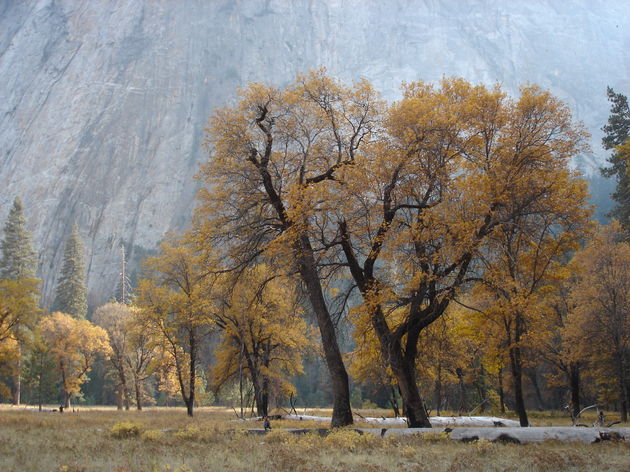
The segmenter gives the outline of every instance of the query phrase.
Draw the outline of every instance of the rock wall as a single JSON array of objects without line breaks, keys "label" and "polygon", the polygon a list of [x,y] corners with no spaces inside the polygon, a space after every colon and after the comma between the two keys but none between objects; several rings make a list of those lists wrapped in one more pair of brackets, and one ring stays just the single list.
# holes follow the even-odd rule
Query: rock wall
[{"label": "rock wall", "polygon": [[92,304],[111,298],[119,269],[120,244],[124,243],[133,258],[152,250],[168,229],[181,230],[189,223],[196,186],[192,178],[206,151],[202,150],[203,128],[211,111],[233,100],[236,88],[250,81],[267,81],[282,85],[299,72],[322,65],[345,81],[366,76],[390,99],[396,98],[400,81],[439,80],[442,76],[459,75],[473,81],[500,82],[512,92],[523,82],[536,82],[566,100],[594,134],[594,155],[584,156],[579,164],[592,169],[603,156],[599,146],[600,129],[608,114],[605,92],[607,84],[627,93],[630,89],[630,10],[624,0],[524,0],[511,2],[437,0],[0,0],[0,207],[0,221],[4,220],[15,194],[22,197],[40,256],[40,267],[45,301],[50,303],[66,237],[75,221],[87,245],[86,261]]}]

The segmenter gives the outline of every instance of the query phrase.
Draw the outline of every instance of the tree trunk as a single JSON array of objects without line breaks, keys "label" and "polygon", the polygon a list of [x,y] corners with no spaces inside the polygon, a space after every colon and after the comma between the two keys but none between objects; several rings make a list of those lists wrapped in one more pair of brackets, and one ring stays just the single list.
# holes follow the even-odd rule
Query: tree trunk
[{"label": "tree trunk", "polygon": [[119,410],[119,411],[123,409],[123,402],[122,385],[119,383],[116,390],[117,390],[116,394],[117,404],[117,410]]},{"label": "tree trunk", "polygon": [[256,405],[256,414],[261,417],[268,416],[268,407],[269,397],[267,389],[265,385],[267,382],[264,378],[262,382],[263,386],[255,387],[255,393],[254,393]]},{"label": "tree trunk", "polygon": [[22,366],[21,362],[22,354],[21,344],[18,340],[17,345],[17,357],[15,367],[15,371],[13,375],[13,379],[12,398],[13,405],[20,405],[21,401],[21,372]]},{"label": "tree trunk", "polygon": [[629,401],[626,380],[624,365],[623,352],[619,349],[617,349],[615,355],[616,353],[617,375],[618,379],[619,393],[621,420],[623,422],[628,422],[628,411]]},{"label": "tree trunk", "polygon": [[441,364],[438,367],[434,390],[434,399],[435,405],[436,415],[440,416],[442,401],[442,387]]},{"label": "tree trunk", "polygon": [[194,329],[191,329],[189,333],[190,359],[189,382],[189,391],[188,400],[186,403],[188,416],[193,417],[193,410],[195,398],[195,386],[196,362],[197,352],[196,339]]},{"label": "tree trunk", "polygon": [[124,371],[124,365],[121,359],[118,364],[119,368],[118,369],[121,387],[121,396],[124,401],[125,410],[130,410],[130,393],[127,385],[125,372]]},{"label": "tree trunk", "polygon": [[502,373],[503,369],[499,367],[498,372],[498,380],[500,405],[500,409],[501,413],[505,413],[505,396],[503,386],[503,377]]},{"label": "tree trunk", "polygon": [[391,405],[396,419],[400,416],[400,412],[396,395],[396,391],[394,387],[392,386],[390,387],[391,391],[390,403]]},{"label": "tree trunk", "polygon": [[140,411],[142,410],[142,405],[141,390],[140,383],[137,376],[135,374],[134,377],[134,385],[136,401],[137,410]]},{"label": "tree trunk", "polygon": [[515,409],[519,416],[520,425],[523,427],[529,426],[523,395],[522,382],[522,367],[520,353],[520,348],[517,346],[512,346],[509,350],[510,363],[513,381],[515,400]]},{"label": "tree trunk", "polygon": [[60,369],[62,376],[62,380],[63,400],[63,404],[64,408],[69,408],[69,398],[70,396],[68,390],[67,383],[67,379],[63,362],[61,362],[60,365]]},{"label": "tree trunk", "polygon": [[307,237],[303,236],[299,239],[301,244],[300,271],[301,278],[305,285],[310,303],[315,313],[321,337],[325,360],[331,377],[333,396],[333,409],[331,427],[340,427],[353,424],[353,420],[350,402],[350,396],[348,380],[348,376],[338,344],[335,328],[323,295],[320,279],[316,269],[316,265],[311,244]]},{"label": "tree trunk", "polygon": [[580,374],[579,367],[575,364],[571,364],[569,371],[569,379],[570,389],[571,403],[570,405],[572,413],[572,417],[576,419],[580,411]]},{"label": "tree trunk", "polygon": [[401,348],[394,345],[389,348],[390,365],[394,374],[397,379],[407,418],[407,424],[409,428],[424,427],[430,428],[431,426],[429,419],[416,382],[415,361],[415,356],[410,362],[402,356]]},{"label": "tree trunk", "polygon": [[540,388],[538,381],[537,373],[535,369],[531,369],[528,373],[528,376],[532,383],[536,396],[539,411],[545,410],[545,404]]},{"label": "tree trunk", "polygon": [[459,388],[459,414],[461,415],[466,408],[465,395],[465,389],[464,378],[463,373],[461,368],[456,368],[456,374],[458,378]]}]

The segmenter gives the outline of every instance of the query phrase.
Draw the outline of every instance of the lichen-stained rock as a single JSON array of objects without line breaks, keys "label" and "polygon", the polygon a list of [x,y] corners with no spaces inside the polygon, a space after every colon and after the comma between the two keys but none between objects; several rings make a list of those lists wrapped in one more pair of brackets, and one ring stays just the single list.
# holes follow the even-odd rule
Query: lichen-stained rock
[{"label": "lichen-stained rock", "polygon": [[[536,82],[566,101],[594,133],[596,144],[608,113],[606,84],[625,94],[630,86],[619,72],[628,63],[630,10],[624,1],[529,2],[392,0],[383,3],[348,0],[329,2],[270,0],[156,1],[150,0],[2,0],[0,6],[0,217],[3,221],[16,194],[22,198],[40,256],[40,271],[45,299],[50,303],[66,237],[75,221],[87,246],[88,282],[92,305],[110,299],[117,281],[120,243],[124,243],[132,260],[153,249],[168,229],[184,229],[190,218],[196,186],[192,178],[205,152],[200,146],[208,114],[234,97],[235,88],[253,80],[284,84],[302,70],[322,66],[346,81],[366,76],[389,98],[395,98],[401,81],[440,79],[444,75],[458,75],[472,81],[500,82],[513,93],[521,82]],[[593,167],[593,156],[584,157]]]}]

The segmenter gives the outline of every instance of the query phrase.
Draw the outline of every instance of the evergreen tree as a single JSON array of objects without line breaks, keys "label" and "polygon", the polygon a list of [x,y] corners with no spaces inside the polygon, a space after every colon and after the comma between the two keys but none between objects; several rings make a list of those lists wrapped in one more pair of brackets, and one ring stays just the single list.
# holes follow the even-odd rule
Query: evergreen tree
[{"label": "evergreen tree", "polygon": [[29,298],[32,303],[28,303],[13,314],[16,320],[21,320],[12,327],[12,336],[17,342],[15,346],[15,362],[13,363],[12,400],[15,405],[20,405],[21,391],[22,350],[24,341],[29,331],[29,323],[24,322],[37,315],[37,308],[36,304],[37,290],[33,284],[28,283],[27,279],[35,279],[37,264],[37,256],[32,246],[31,236],[26,227],[26,219],[23,213],[23,205],[19,197],[16,197],[4,227],[4,237],[0,244],[2,255],[0,262],[0,278],[18,282],[21,287],[28,287],[30,295],[25,298]]},{"label": "evergreen tree", "polygon": [[56,295],[53,305],[53,311],[60,311],[64,313],[70,314],[77,318],[85,318],[87,313],[87,302],[85,278],[85,266],[83,258],[84,246],[80,238],[77,226],[74,224],[72,230],[66,243],[62,268],[57,286]]},{"label": "evergreen tree", "polygon": [[607,160],[610,165],[601,169],[602,174],[606,177],[615,177],[617,181],[615,190],[611,196],[616,205],[609,215],[618,219],[626,231],[630,231],[630,177],[628,173],[628,154],[621,147],[626,144],[630,135],[630,110],[627,97],[619,93],[615,93],[612,88],[608,86],[607,91],[608,99],[611,104],[611,113],[608,119],[608,124],[601,129],[606,133],[601,143],[606,150],[613,150],[612,154]]},{"label": "evergreen tree", "polygon": [[19,197],[16,197],[4,227],[4,239],[0,242],[0,247],[2,251],[2,258],[0,264],[0,277],[5,279],[16,280],[30,278],[35,278],[37,263],[37,258],[36,253],[32,247],[31,236],[26,227],[26,220],[23,213],[23,206]]}]

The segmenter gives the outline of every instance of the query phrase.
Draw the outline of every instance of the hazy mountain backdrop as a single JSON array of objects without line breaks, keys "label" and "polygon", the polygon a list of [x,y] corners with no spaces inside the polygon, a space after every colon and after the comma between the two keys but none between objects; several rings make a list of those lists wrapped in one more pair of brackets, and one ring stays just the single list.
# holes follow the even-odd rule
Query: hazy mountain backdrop
[{"label": "hazy mountain backdrop", "polygon": [[124,243],[135,261],[152,249],[168,229],[182,229],[187,224],[194,204],[195,183],[192,177],[205,154],[200,146],[207,117],[214,108],[233,101],[235,88],[253,80],[285,84],[298,72],[321,66],[346,81],[366,76],[390,99],[396,99],[400,81],[434,80],[453,75],[487,83],[501,82],[512,93],[525,81],[539,84],[565,100],[593,134],[593,154],[581,157],[577,163],[591,173],[606,157],[599,144],[609,107],[605,95],[607,84],[624,93],[630,92],[630,3],[623,0],[99,0],[0,0],[0,221],[4,221],[15,195],[21,195],[40,256],[40,269],[46,301],[50,301],[67,234],[75,221],[87,246],[86,259],[92,304],[111,298],[119,269],[120,243]]}]

